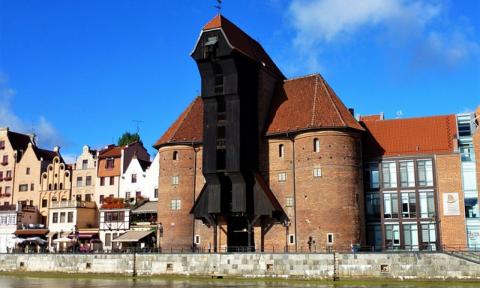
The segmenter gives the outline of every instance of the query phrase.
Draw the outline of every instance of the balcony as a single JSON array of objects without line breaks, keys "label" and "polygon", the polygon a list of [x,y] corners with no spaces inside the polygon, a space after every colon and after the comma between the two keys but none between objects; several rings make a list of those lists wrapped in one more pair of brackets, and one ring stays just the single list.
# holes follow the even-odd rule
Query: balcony
[{"label": "balcony", "polygon": [[10,176],[6,176],[8,177],[4,177],[3,180],[6,181],[11,181],[12,179],[12,177]]},{"label": "balcony", "polygon": [[1,205],[0,207],[0,211],[16,211],[16,205]]},{"label": "balcony", "polygon": [[95,202],[91,202],[72,200],[68,200],[66,201],[52,202],[51,208],[95,208],[96,206]]}]

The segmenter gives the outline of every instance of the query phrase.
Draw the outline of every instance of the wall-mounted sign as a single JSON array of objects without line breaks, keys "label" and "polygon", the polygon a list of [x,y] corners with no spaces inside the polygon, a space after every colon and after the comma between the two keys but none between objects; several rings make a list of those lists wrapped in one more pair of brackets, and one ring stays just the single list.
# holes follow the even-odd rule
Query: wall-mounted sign
[{"label": "wall-mounted sign", "polygon": [[443,196],[443,211],[445,216],[456,216],[460,215],[460,211],[459,198],[458,193],[444,193]]}]

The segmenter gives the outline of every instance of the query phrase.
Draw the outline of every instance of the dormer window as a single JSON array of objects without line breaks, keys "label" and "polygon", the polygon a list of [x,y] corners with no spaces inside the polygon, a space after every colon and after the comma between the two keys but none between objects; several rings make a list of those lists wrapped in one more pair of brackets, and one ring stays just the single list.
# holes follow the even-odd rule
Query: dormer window
[{"label": "dormer window", "polygon": [[212,37],[208,37],[204,45],[204,58],[208,58],[213,57],[215,56],[215,52],[217,45],[216,45],[218,42],[218,37],[214,36]]}]

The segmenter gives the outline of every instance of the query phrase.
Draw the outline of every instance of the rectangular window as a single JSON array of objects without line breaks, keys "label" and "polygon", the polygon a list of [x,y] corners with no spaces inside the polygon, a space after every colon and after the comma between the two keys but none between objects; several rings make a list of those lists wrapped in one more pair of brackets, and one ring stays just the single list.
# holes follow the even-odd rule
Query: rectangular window
[{"label": "rectangular window", "polygon": [[155,188],[154,191],[154,198],[158,198],[158,188]]},{"label": "rectangular window", "polygon": [[385,224],[385,244],[387,248],[388,249],[392,249],[392,248],[400,246],[400,238],[399,225],[397,224]]},{"label": "rectangular window", "polygon": [[100,186],[104,186],[105,184],[105,177],[101,177],[100,180]]},{"label": "rectangular window", "polygon": [[48,200],[46,199],[42,199],[42,205],[41,203],[42,207],[42,208],[46,208],[48,205]]},{"label": "rectangular window", "polygon": [[114,185],[114,178],[112,175],[109,179],[109,183],[111,187],[112,186]]},{"label": "rectangular window", "polygon": [[0,171],[0,179],[3,179],[3,171]]},{"label": "rectangular window", "polygon": [[131,183],[136,183],[137,181],[137,175],[136,174],[132,174],[131,177]]},{"label": "rectangular window", "polygon": [[88,168],[88,160],[86,159],[84,160],[82,160],[82,169],[84,170]]},{"label": "rectangular window", "polygon": [[292,197],[286,197],[286,207],[293,207],[294,203],[294,198]]},{"label": "rectangular window", "polygon": [[28,184],[23,184],[19,185],[19,191],[22,192],[28,191]]},{"label": "rectangular window", "polygon": [[2,164],[3,163],[4,164],[8,164],[8,155],[4,155],[3,158]]},{"label": "rectangular window", "polygon": [[367,187],[369,187],[371,189],[378,189],[379,187],[379,176],[378,163],[370,163],[367,165],[365,179],[367,182]]},{"label": "rectangular window", "polygon": [[85,194],[85,201],[87,202],[91,202],[92,196],[92,194]]},{"label": "rectangular window", "polygon": [[399,163],[400,167],[400,177],[401,187],[414,187],[415,185],[414,166],[414,162],[412,161],[402,161]]},{"label": "rectangular window", "polygon": [[12,176],[12,171],[11,170],[7,170],[6,173],[6,178],[11,178]]},{"label": "rectangular window", "polygon": [[284,149],[284,145],[282,144],[281,144],[277,147],[279,147],[279,156],[280,158],[284,157],[284,151],[285,153]]},{"label": "rectangular window", "polygon": [[432,160],[419,160],[418,162],[417,160],[418,181],[419,181],[418,185],[421,186],[433,186],[433,175]]},{"label": "rectangular window", "polygon": [[35,190],[34,189],[34,185],[35,184],[31,183],[30,188],[31,191]]},{"label": "rectangular window", "polygon": [[284,172],[280,173],[278,173],[278,182],[285,182],[286,180],[287,174]]},{"label": "rectangular window", "polygon": [[380,217],[380,194],[378,193],[367,193],[366,196],[366,211],[367,219],[379,219]]},{"label": "rectangular window", "polygon": [[104,195],[100,195],[99,198],[99,203],[102,204],[103,204],[104,200]]},{"label": "rectangular window", "polygon": [[26,169],[26,175],[30,175],[30,169],[28,166]]},{"label": "rectangular window", "polygon": [[81,194],[77,194],[76,197],[76,201],[81,201],[82,197],[82,195]]},{"label": "rectangular window", "polygon": [[289,240],[289,244],[291,245],[295,244],[295,235],[293,234],[289,234],[288,238]]},{"label": "rectangular window", "polygon": [[6,186],[5,189],[5,194],[6,196],[10,196],[11,192],[11,187],[10,186]]},{"label": "rectangular window", "polygon": [[403,232],[405,249],[408,250],[417,250],[419,249],[418,244],[418,232],[417,225],[416,223],[414,224],[404,224],[403,227]]},{"label": "rectangular window", "polygon": [[416,197],[414,192],[410,192],[406,193],[401,193],[402,203],[402,217],[405,218],[416,218]]},{"label": "rectangular window", "polygon": [[180,210],[181,208],[181,200],[177,199],[173,199],[172,201],[171,199],[171,210]]},{"label": "rectangular window", "polygon": [[125,197],[127,200],[131,198],[131,192],[126,192]]},{"label": "rectangular window", "polygon": [[112,158],[108,159],[106,159],[106,163],[105,168],[108,169],[113,169],[114,167],[114,159]]},{"label": "rectangular window", "polygon": [[83,187],[83,177],[77,177],[76,183],[77,187]]},{"label": "rectangular window", "polygon": [[382,236],[381,225],[379,224],[371,224],[367,225],[367,245],[372,246],[376,248],[380,248],[382,245]]},{"label": "rectangular window", "polygon": [[114,212],[105,212],[105,222],[123,222],[125,218],[125,212],[123,211],[116,211]]},{"label": "rectangular window", "polygon": [[5,147],[5,141],[1,140],[3,141],[0,141],[0,149],[4,149]]},{"label": "rectangular window", "polygon": [[321,177],[322,175],[322,169],[320,168],[314,168],[313,171],[313,176],[316,177]]},{"label": "rectangular window", "polygon": [[68,212],[68,218],[67,216],[68,223],[73,223],[73,212]]},{"label": "rectangular window", "polygon": [[201,244],[200,243],[200,238],[201,240],[200,235],[195,235],[194,239],[194,243],[197,245]]},{"label": "rectangular window", "polygon": [[431,223],[423,223],[421,224],[422,242],[422,249],[425,249],[435,251],[436,249],[436,229],[435,224]]},{"label": "rectangular window", "polygon": [[398,197],[396,193],[385,193],[383,194],[384,200],[384,218],[398,218]]},{"label": "rectangular window", "polygon": [[420,217],[423,218],[431,218],[435,216],[434,192],[432,191],[422,192],[422,190],[419,194],[420,208]]},{"label": "rectangular window", "polygon": [[54,212],[52,215],[52,223],[58,223],[58,212]]},{"label": "rectangular window", "polygon": [[334,242],[334,237],[333,233],[327,233],[327,244],[333,244]]},{"label": "rectangular window", "polygon": [[106,233],[105,236],[105,246],[111,246],[111,233]]},{"label": "rectangular window", "polygon": [[60,223],[65,223],[66,219],[66,213],[64,212],[60,212]]},{"label": "rectangular window", "polygon": [[172,176],[172,185],[178,185],[179,183],[179,176]]},{"label": "rectangular window", "polygon": [[397,182],[396,163],[394,162],[385,162],[381,165],[383,165],[383,169],[382,173],[383,179],[383,187],[386,188],[396,188],[397,186]]},{"label": "rectangular window", "polygon": [[87,186],[91,186],[92,184],[92,177],[90,176],[86,176],[86,178],[85,185]]}]

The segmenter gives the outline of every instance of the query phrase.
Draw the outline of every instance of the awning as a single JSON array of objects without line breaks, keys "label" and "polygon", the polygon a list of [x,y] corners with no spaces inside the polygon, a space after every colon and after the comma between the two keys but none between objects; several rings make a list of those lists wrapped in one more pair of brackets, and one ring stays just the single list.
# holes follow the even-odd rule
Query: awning
[{"label": "awning", "polygon": [[151,230],[147,231],[128,231],[112,241],[113,242],[136,242],[140,240],[154,232],[154,230]]},{"label": "awning", "polygon": [[38,235],[42,236],[48,233],[49,230],[47,229],[24,229],[20,230],[16,230],[14,234],[18,236],[23,235],[23,236],[28,235],[28,236],[32,235]]},{"label": "awning", "polygon": [[132,214],[138,214],[153,213],[157,213],[157,211],[158,201],[150,201],[148,202],[147,202],[137,208],[133,210],[132,209]]}]

